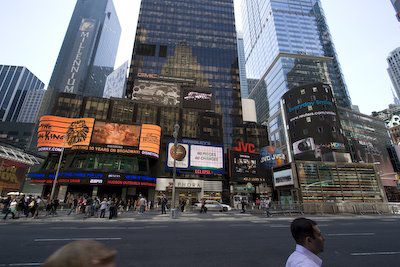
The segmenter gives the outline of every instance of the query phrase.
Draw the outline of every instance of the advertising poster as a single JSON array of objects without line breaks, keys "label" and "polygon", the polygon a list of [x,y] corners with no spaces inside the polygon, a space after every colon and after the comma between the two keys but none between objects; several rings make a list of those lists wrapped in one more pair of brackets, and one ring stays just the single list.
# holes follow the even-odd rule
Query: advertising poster
[{"label": "advertising poster", "polygon": [[306,85],[294,88],[284,94],[282,98],[284,102],[286,121],[289,127],[288,135],[290,136],[292,150],[295,160],[326,161],[334,161],[340,157],[344,158],[347,152],[340,122],[335,101],[330,86],[322,83]]},{"label": "advertising poster", "polygon": [[180,105],[180,97],[181,99],[180,90],[178,84],[155,81],[136,80],[134,86],[132,90],[132,100],[136,100],[142,103],[148,103],[166,106],[173,106],[175,107]]},{"label": "advertising poster", "polygon": [[273,146],[268,146],[261,148],[260,152],[261,160],[260,158],[261,167],[265,169],[270,169],[279,167],[284,165],[286,161],[286,157],[282,150]]},{"label": "advertising poster", "polygon": [[229,170],[230,176],[233,181],[242,182],[266,182],[267,178],[267,173],[261,166],[260,159],[260,155],[254,153],[240,152],[232,150],[229,153],[230,163]]},{"label": "advertising poster", "polygon": [[19,191],[21,187],[25,177],[25,175],[29,167],[21,163],[6,159],[0,158],[0,189],[4,188],[5,189]]},{"label": "advertising poster", "polygon": [[167,165],[168,167],[173,168],[174,164],[174,158],[176,161],[176,168],[188,168],[189,166],[189,145],[185,144],[182,144],[178,143],[175,153],[175,148],[173,143],[169,143],[168,148],[168,156]]},{"label": "advertising poster", "polygon": [[161,127],[156,125],[143,124],[142,127],[140,139],[140,143],[139,150],[140,150],[145,154],[146,152],[153,153],[152,155],[156,157],[159,157],[160,148],[161,132]]},{"label": "advertising poster", "polygon": [[96,121],[94,128],[92,139],[91,143],[96,144],[110,145],[114,145],[126,147],[139,147],[139,143],[140,131],[141,127],[136,125],[130,125],[114,123],[111,123]]},{"label": "advertising poster", "polygon": [[191,167],[194,167],[202,169],[223,169],[223,151],[222,147],[205,146],[197,145],[191,145],[190,150],[190,163]]},{"label": "advertising poster", "polygon": [[202,90],[198,90],[194,88],[186,88],[182,90],[182,107],[185,108],[189,108],[207,110],[213,110],[213,94],[209,91]]},{"label": "advertising poster", "polygon": [[124,62],[120,67],[115,70],[109,75],[107,77],[104,89],[103,97],[106,98],[114,97],[117,98],[122,98],[124,94],[125,90],[125,85],[127,73],[127,69],[129,68],[128,61]]},{"label": "advertising poster", "polygon": [[93,130],[94,120],[93,118],[66,118],[54,116],[41,116],[38,129],[38,142],[37,146],[39,151],[57,151],[57,149],[66,148],[70,148],[74,146],[88,146],[90,142],[91,135]]},{"label": "advertising poster", "polygon": [[292,174],[292,170],[290,169],[286,169],[288,170],[277,171],[279,172],[274,172],[273,177],[274,175],[274,186],[277,187],[281,186],[294,185],[293,175]]}]

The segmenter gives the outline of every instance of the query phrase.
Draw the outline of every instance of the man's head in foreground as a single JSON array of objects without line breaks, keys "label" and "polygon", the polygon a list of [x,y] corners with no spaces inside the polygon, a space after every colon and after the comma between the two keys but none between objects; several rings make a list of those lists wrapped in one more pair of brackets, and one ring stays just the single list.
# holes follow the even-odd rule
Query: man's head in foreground
[{"label": "man's head in foreground", "polygon": [[115,267],[115,257],[117,252],[106,247],[102,244],[96,241],[90,240],[78,240],[70,243],[62,247],[55,252],[43,263],[42,267]]},{"label": "man's head in foreground", "polygon": [[323,252],[324,248],[324,243],[325,239],[317,225],[317,223],[312,220],[304,218],[296,218],[291,224],[291,231],[292,235],[296,242],[298,244],[306,248],[310,251],[317,255],[322,252]]}]

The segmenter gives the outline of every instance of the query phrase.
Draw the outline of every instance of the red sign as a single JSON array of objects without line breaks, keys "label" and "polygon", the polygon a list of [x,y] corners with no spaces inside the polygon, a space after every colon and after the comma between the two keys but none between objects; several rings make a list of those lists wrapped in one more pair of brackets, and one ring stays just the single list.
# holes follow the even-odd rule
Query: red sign
[{"label": "red sign", "polygon": [[255,149],[255,145],[251,143],[244,143],[243,141],[239,141],[236,147],[233,147],[233,150],[239,152],[252,153],[256,153]]}]

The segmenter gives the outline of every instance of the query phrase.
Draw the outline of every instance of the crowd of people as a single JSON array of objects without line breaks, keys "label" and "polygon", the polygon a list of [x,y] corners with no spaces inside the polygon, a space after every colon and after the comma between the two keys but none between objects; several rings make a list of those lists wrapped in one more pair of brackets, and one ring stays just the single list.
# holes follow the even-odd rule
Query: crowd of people
[{"label": "crowd of people", "polygon": [[10,196],[0,201],[1,206],[1,210],[4,215],[3,220],[6,220],[11,213],[11,219],[17,219],[22,216],[34,218],[38,218],[42,214],[46,216],[57,215],[57,210],[60,202],[56,199],[50,201],[50,197],[43,199],[39,196],[35,197],[31,195],[28,196],[24,195],[19,196]]}]

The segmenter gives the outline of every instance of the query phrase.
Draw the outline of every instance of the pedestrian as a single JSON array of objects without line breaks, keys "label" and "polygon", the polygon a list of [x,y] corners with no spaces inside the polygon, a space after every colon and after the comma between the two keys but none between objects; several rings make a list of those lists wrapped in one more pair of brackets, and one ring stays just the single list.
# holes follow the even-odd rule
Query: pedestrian
[{"label": "pedestrian", "polygon": [[28,216],[29,218],[29,214],[30,212],[33,219],[34,217],[36,212],[37,206],[36,200],[32,197],[30,197],[29,200],[30,201],[28,205],[28,211],[29,209]]},{"label": "pedestrian", "polygon": [[55,216],[59,215],[57,214],[57,210],[59,206],[59,202],[58,198],[56,198],[52,200],[52,205],[51,214]]},{"label": "pedestrian", "polygon": [[116,200],[112,199],[108,202],[109,210],[109,219],[111,219],[115,217],[116,209],[115,201]]},{"label": "pedestrian", "polygon": [[244,198],[242,198],[241,201],[241,205],[242,209],[241,213],[245,213],[246,209],[245,211],[246,207],[246,202]]},{"label": "pedestrian", "polygon": [[67,215],[69,216],[72,212],[75,212],[75,214],[78,207],[78,201],[77,197],[74,197],[73,201],[72,199],[72,204],[69,211]]},{"label": "pedestrian", "polygon": [[37,196],[36,201],[35,199],[35,204],[34,209],[35,207],[35,212],[33,218],[38,218],[41,211],[44,209],[45,205],[44,201],[42,200],[40,196]]},{"label": "pedestrian", "polygon": [[166,214],[166,208],[168,201],[168,200],[164,194],[163,193],[161,200],[161,208],[162,214]]},{"label": "pedestrian", "polygon": [[201,202],[201,206],[200,213],[204,213],[202,212],[206,213],[207,211],[207,207],[205,205],[206,202],[205,199],[202,199]]},{"label": "pedestrian", "polygon": [[270,210],[271,202],[270,200],[265,200],[265,211],[267,215],[267,217],[271,217],[272,215],[270,211],[268,210]]},{"label": "pedestrian", "polygon": [[49,256],[41,266],[46,267],[116,267],[115,259],[117,252],[106,247],[102,244],[96,241],[90,240],[81,240],[77,241],[74,241],[62,247]]},{"label": "pedestrian", "polygon": [[6,220],[9,213],[10,214],[11,212],[12,216],[12,219],[15,219],[15,212],[17,204],[17,203],[14,198],[12,200],[10,195],[6,200],[3,201],[3,205],[4,205],[3,209],[3,213],[5,213],[5,217],[4,215],[3,220]]},{"label": "pedestrian", "polygon": [[139,214],[143,214],[145,211],[145,210],[147,203],[146,199],[145,199],[142,195],[139,201],[140,211],[139,209]]},{"label": "pedestrian", "polygon": [[181,212],[184,212],[186,203],[186,200],[184,199],[182,199],[180,204],[181,210]]},{"label": "pedestrian", "polygon": [[259,198],[256,198],[255,205],[256,205],[256,209],[258,209],[259,211],[260,207],[261,201]]},{"label": "pedestrian", "polygon": [[322,266],[322,260],[318,256],[324,249],[324,243],[325,239],[317,225],[315,221],[309,219],[303,218],[297,218],[292,222],[290,227],[292,235],[296,243],[296,247],[294,252],[288,258],[286,263],[286,267],[318,267]]},{"label": "pedestrian", "polygon": [[100,204],[100,218],[105,218],[105,214],[108,206],[108,203],[106,198],[104,198],[102,202]]}]

